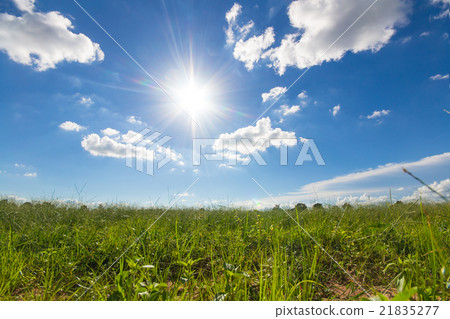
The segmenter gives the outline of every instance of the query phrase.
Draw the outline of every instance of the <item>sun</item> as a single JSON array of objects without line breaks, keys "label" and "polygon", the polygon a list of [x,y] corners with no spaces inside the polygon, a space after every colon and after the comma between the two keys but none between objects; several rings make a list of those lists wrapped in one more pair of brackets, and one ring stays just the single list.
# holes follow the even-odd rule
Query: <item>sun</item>
[{"label": "sun", "polygon": [[194,116],[200,115],[208,111],[211,106],[210,93],[206,87],[198,86],[195,82],[191,82],[185,86],[179,89],[178,98],[177,100],[181,107]]}]

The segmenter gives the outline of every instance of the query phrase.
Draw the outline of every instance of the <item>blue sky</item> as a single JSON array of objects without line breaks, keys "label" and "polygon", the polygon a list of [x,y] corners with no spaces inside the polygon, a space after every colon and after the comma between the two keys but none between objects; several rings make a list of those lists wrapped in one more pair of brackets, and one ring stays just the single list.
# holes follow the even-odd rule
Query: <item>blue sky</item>
[{"label": "blue sky", "polygon": [[[325,1],[115,1],[75,1],[12,0],[0,2],[0,142],[2,146],[0,161],[0,196],[30,199],[80,200],[94,202],[167,205],[178,194],[176,205],[199,205],[222,204],[252,207],[272,207],[276,201],[285,206],[300,202],[342,203],[348,201],[362,204],[386,202],[390,189],[394,199],[413,200],[419,197],[438,199],[400,169],[404,166],[446,195],[450,195],[449,113],[450,107],[449,64],[450,58],[450,2],[446,0],[408,1],[403,0]],[[227,139],[231,137],[247,138],[254,142],[261,138],[289,139],[288,166],[279,166],[280,146],[263,147],[259,152],[268,165],[258,166],[253,156],[249,165],[228,166],[226,161],[208,161],[203,158],[200,166],[193,166],[193,138]],[[157,148],[155,164],[169,154],[171,161],[151,175],[126,166],[125,150],[134,149],[128,138],[146,128],[172,139]],[[312,139],[327,165],[317,165],[314,154],[300,166],[293,165],[305,139]],[[248,156],[244,147],[237,149],[241,158]],[[216,144],[206,152],[226,150]],[[270,193],[272,199],[254,180]]]}]

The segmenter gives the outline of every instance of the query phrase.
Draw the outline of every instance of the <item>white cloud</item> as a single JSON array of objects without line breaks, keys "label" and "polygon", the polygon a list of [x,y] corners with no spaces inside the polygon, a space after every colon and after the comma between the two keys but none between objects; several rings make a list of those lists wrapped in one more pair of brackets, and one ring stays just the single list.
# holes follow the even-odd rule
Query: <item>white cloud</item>
[{"label": "white cloud", "polygon": [[436,19],[443,19],[448,17],[449,19],[450,17],[450,11],[449,9],[445,9],[447,10],[444,10],[438,15],[433,18]]},{"label": "white cloud", "polygon": [[89,107],[90,106],[94,104],[94,100],[93,102],[92,98],[88,97],[82,96],[79,101],[79,103]]},{"label": "white cloud", "polygon": [[[405,196],[400,200],[405,201],[414,201],[420,199],[427,201],[442,201],[441,197],[433,192],[424,185],[416,190],[413,194],[408,196]],[[432,188],[440,194],[447,198],[450,198],[450,179],[446,179],[436,183],[436,181],[429,185]]]},{"label": "white cloud", "polygon": [[290,107],[287,105],[281,105],[279,110],[282,114],[282,116],[286,116],[291,115],[296,113],[300,110],[300,106],[298,105],[294,105],[291,107]]},{"label": "white cloud", "polygon": [[24,176],[27,177],[34,177],[32,178],[37,177],[37,173],[35,172],[31,172],[29,173],[25,173]]},{"label": "white cloud", "polygon": [[400,187],[395,190],[399,191],[404,191],[405,188],[404,187]]},{"label": "white cloud", "polygon": [[234,44],[238,39],[244,39],[254,26],[254,22],[250,20],[249,22],[242,26],[238,26],[237,20],[238,16],[242,13],[242,6],[235,2],[231,9],[227,12],[225,16],[228,26],[225,31],[227,44],[230,45]]},{"label": "white cloud", "polygon": [[16,5],[24,13],[20,16],[16,16],[5,13],[0,13],[0,50],[6,52],[11,60],[22,64],[31,66],[38,71],[44,71],[52,68],[56,68],[56,64],[65,61],[69,62],[90,63],[104,60],[104,53],[100,48],[99,44],[92,42],[85,34],[76,34],[71,31],[74,27],[71,21],[60,13],[56,11],[44,13],[34,11],[34,1],[30,0],[15,0]]},{"label": "white cloud", "polygon": [[289,5],[288,14],[291,25],[298,29],[298,33],[286,34],[278,47],[269,50],[262,56],[271,60],[271,65],[280,75],[284,74],[286,68],[292,66],[302,69],[321,64],[328,61],[339,60],[349,51],[355,53],[370,50],[375,53],[388,43],[398,27],[408,23],[407,16],[411,8],[409,0],[401,0],[379,1],[351,28],[333,46],[329,48],[339,37],[373,2],[372,0],[332,0],[328,1],[306,0],[296,0]]},{"label": "white cloud", "polygon": [[[227,152],[233,149],[230,147],[229,140],[236,140],[237,160],[243,162],[249,161],[248,155],[256,151],[263,152],[272,146],[279,147],[282,145],[292,146],[297,144],[295,132],[288,132],[278,128],[272,128],[270,117],[265,117],[256,122],[255,126],[250,126],[238,129],[234,132],[221,134],[213,147],[217,151],[224,151],[226,157],[235,155],[227,154]],[[253,145],[245,145],[243,140],[248,140]],[[262,143],[258,145],[258,141]]]},{"label": "white cloud", "polygon": [[245,63],[245,67],[249,70],[253,69],[255,63],[259,61],[264,50],[271,46],[275,41],[273,28],[269,26],[264,33],[258,36],[254,36],[246,40],[240,39],[236,44],[233,53],[234,58],[240,61]]},{"label": "white cloud", "polygon": [[[80,145],[93,156],[120,158],[126,158],[128,154],[133,157],[139,158],[145,160],[150,159],[150,155],[149,150],[143,146],[136,146],[130,143],[131,141],[140,140],[142,135],[133,131],[129,131],[126,135],[122,135],[122,139],[126,141],[124,144],[115,140],[108,136],[101,137],[97,134],[90,134],[84,137]],[[158,160],[169,156],[171,160],[180,165],[184,164],[182,160],[182,155],[178,153],[170,148],[161,146],[157,143],[150,143],[148,144],[154,146],[155,156]]]},{"label": "white cloud", "polygon": [[384,110],[384,109],[380,111],[376,110],[371,114],[365,117],[365,118],[370,119],[375,119],[386,116],[390,113],[390,110]]},{"label": "white cloud", "polygon": [[130,116],[127,118],[127,122],[131,123],[132,124],[141,125],[146,124],[138,117],[134,116]]},{"label": "white cloud", "polygon": [[438,15],[433,18],[436,19],[450,18],[450,11],[449,9],[443,10],[447,7],[450,6],[450,0],[432,0],[432,3],[436,5],[440,5],[443,8],[442,12]]},{"label": "white cloud", "polygon": [[302,99],[306,99],[308,96],[306,91],[302,91],[299,95],[298,93],[298,98]]},{"label": "white cloud", "polygon": [[18,163],[16,163],[13,165],[17,168],[25,168],[26,166],[26,165]]},{"label": "white cloud", "polygon": [[308,142],[309,139],[303,137],[299,137],[299,141],[302,143],[304,143]]},{"label": "white cloud", "polygon": [[236,27],[237,23],[237,18],[240,14],[242,11],[242,7],[239,3],[234,3],[234,4],[230,10],[226,12],[225,16],[228,24],[228,27],[226,31],[225,30],[226,36],[226,40],[227,44],[233,44],[235,41],[234,28]]},{"label": "white cloud", "polygon": [[184,192],[185,193],[180,193],[173,195],[176,197],[191,197],[196,196],[192,193]]},{"label": "white cloud", "polygon": [[234,169],[236,166],[229,165],[224,163],[220,163],[219,166],[221,168],[225,168]]},{"label": "white cloud", "polygon": [[434,81],[435,80],[440,80],[449,79],[449,74],[441,75],[442,74],[437,74],[433,76],[430,76],[430,79]]},{"label": "white cloud", "polygon": [[400,40],[401,43],[404,44],[412,40],[412,36],[408,36],[403,38]]},{"label": "white cloud", "polygon": [[28,201],[28,199],[14,195],[7,195],[5,196],[1,196],[0,198],[2,199],[6,199],[10,201],[20,202],[24,202]]},{"label": "white cloud", "polygon": [[234,3],[232,7],[229,11],[226,12],[226,19],[229,24],[236,22],[237,18],[240,14],[242,11],[242,7],[240,4],[236,3]]},{"label": "white cloud", "polygon": [[283,94],[287,91],[287,88],[285,87],[275,87],[271,89],[270,90],[270,91],[261,95],[262,97],[262,101],[265,102],[271,100],[273,100],[277,98]]},{"label": "white cloud", "polygon": [[366,193],[360,196],[352,196],[338,197],[335,204],[340,206],[346,203],[348,203],[354,205],[372,205],[381,204],[389,202],[389,196],[385,195],[377,196],[371,196],[370,194]]},{"label": "white cloud", "polygon": [[341,107],[339,106],[341,105],[338,105],[334,106],[332,110],[330,110],[332,113],[333,117],[337,116],[337,115],[339,112]]},{"label": "white cloud", "polygon": [[[369,169],[364,171],[336,177],[331,179],[312,183],[304,186],[299,190],[302,192],[310,192],[314,190],[319,193],[339,192],[343,191],[348,193],[352,189],[358,189],[362,183],[381,178],[392,178],[405,175],[402,170],[403,167],[413,172],[426,169],[430,167],[442,166],[450,164],[450,153],[443,153],[443,154],[427,157],[415,162],[397,163],[391,163],[379,166],[374,169]],[[362,192],[366,192],[368,190],[362,190]]]},{"label": "white cloud", "polygon": [[420,35],[420,37],[426,37],[430,35],[430,32],[426,31],[428,32],[422,32]]},{"label": "white cloud", "polygon": [[35,0],[13,0],[15,3],[18,9],[25,12],[29,12],[30,13],[34,11],[34,4]]},{"label": "white cloud", "polygon": [[67,131],[74,131],[78,132],[86,129],[86,127],[84,127],[74,122],[70,121],[67,121],[59,125],[60,128]]},{"label": "white cloud", "polygon": [[193,169],[193,173],[196,174],[198,174],[200,172],[199,169]]},{"label": "white cloud", "polygon": [[111,128],[107,128],[103,130],[101,130],[101,133],[106,136],[115,136],[121,133],[117,130]]},{"label": "white cloud", "polygon": [[[389,189],[394,188],[400,191],[404,189],[404,185],[411,184],[416,186],[416,181],[402,171],[403,167],[421,177],[432,174],[439,176],[450,169],[450,152],[442,154],[426,157],[415,162],[393,163],[379,166],[375,168],[336,177],[304,185],[297,191],[289,193],[285,195],[274,197],[277,202],[283,204],[291,204],[302,201],[306,202],[320,201],[330,203],[335,203],[338,199],[344,202],[353,199],[360,202],[371,197],[373,201],[383,202],[389,192]],[[448,179],[443,183],[434,183],[430,185],[445,196],[449,196],[449,184]],[[273,206],[273,200],[269,198],[264,198],[257,201],[268,207]],[[427,189],[421,187],[418,191],[422,194],[428,193]],[[418,193],[414,193],[414,199],[418,199]],[[430,192],[434,199],[439,199]],[[409,198],[405,197],[400,200],[405,200]]]}]

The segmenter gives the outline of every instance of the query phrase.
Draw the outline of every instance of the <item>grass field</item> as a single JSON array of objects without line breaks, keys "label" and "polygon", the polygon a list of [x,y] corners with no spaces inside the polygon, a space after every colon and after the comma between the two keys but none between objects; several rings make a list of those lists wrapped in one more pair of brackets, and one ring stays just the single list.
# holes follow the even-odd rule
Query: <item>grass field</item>
[{"label": "grass field", "polygon": [[[380,299],[450,300],[450,206],[446,204],[405,204],[341,209],[337,207],[299,211],[289,210],[290,217],[282,210],[264,211],[172,209],[157,221],[164,209],[136,209],[116,206],[95,208],[56,206],[49,203],[39,203],[18,205],[12,202],[0,201],[0,299],[5,300],[309,300],[359,300],[372,297]],[[114,264],[127,248],[126,253]]]}]

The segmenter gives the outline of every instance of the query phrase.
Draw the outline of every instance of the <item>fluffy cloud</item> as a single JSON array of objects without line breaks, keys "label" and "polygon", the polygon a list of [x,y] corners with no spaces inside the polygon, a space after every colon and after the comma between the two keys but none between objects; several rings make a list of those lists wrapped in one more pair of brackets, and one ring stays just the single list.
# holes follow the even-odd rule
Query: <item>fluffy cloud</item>
[{"label": "fluffy cloud", "polygon": [[262,98],[262,101],[265,102],[270,101],[268,100],[273,100],[284,94],[287,90],[287,88],[285,87],[273,87],[269,92],[261,94]]},{"label": "fluffy cloud", "polygon": [[94,104],[94,100],[93,102],[92,98],[88,97],[82,96],[79,101],[80,105],[81,104],[89,107],[90,106]]},{"label": "fluffy cloud", "polygon": [[366,193],[360,196],[354,196],[338,197],[335,204],[340,206],[346,203],[348,203],[354,205],[373,205],[386,203],[389,201],[389,197],[387,195],[377,196],[372,196]]},{"label": "fluffy cloud", "polygon": [[442,74],[437,74],[433,76],[430,76],[430,79],[434,81],[435,80],[440,80],[449,79],[449,74],[441,75]]},{"label": "fluffy cloud", "polygon": [[[416,190],[413,194],[408,196],[405,196],[400,200],[405,201],[414,201],[420,199],[427,201],[442,201],[441,197],[436,194],[429,189],[425,185]],[[440,194],[447,198],[450,198],[450,179],[446,179],[436,183],[436,181],[429,185],[432,188]]]},{"label": "fluffy cloud", "polygon": [[[238,161],[247,163],[249,160],[248,155],[255,152],[263,152],[272,146],[279,147],[283,145],[293,146],[297,144],[295,132],[284,131],[279,128],[273,128],[269,117],[258,120],[254,126],[250,126],[238,129],[234,132],[221,134],[213,147],[217,151],[223,151],[225,157],[229,157],[234,156]],[[236,148],[237,154],[226,153],[234,150],[234,146],[228,142],[231,140],[236,141]],[[247,143],[248,140],[251,144]]]},{"label": "fluffy cloud", "polygon": [[34,4],[35,0],[13,0],[15,3],[18,9],[25,12],[29,12],[30,13],[34,11]]},{"label": "fluffy cloud", "polygon": [[257,63],[260,59],[264,50],[271,46],[275,42],[275,37],[274,32],[272,27],[268,27],[264,33],[258,36],[254,36],[246,40],[240,39],[236,44],[233,53],[234,58],[240,61],[245,63],[246,68],[249,70],[253,69],[255,63]]},{"label": "fluffy cloud", "polygon": [[234,44],[237,40],[245,38],[254,26],[254,22],[250,20],[246,25],[240,26],[238,25],[237,20],[238,16],[242,13],[242,6],[235,2],[231,9],[227,12],[225,16],[228,26],[225,31],[227,44],[230,45]]},{"label": "fluffy cloud", "polygon": [[306,91],[302,91],[302,92],[298,94],[298,98],[301,99],[306,99],[308,96]]},{"label": "fluffy cloud", "polygon": [[370,119],[375,119],[386,116],[390,113],[390,110],[384,110],[384,109],[380,111],[376,110],[371,114],[365,117],[365,118]]},{"label": "fluffy cloud", "polygon": [[334,106],[332,110],[330,110],[332,113],[333,117],[337,116],[337,115],[339,112],[341,107],[339,106],[341,105],[338,105]]},{"label": "fluffy cloud", "polygon": [[131,143],[137,141],[146,143],[143,136],[137,132],[129,131],[128,133],[122,136],[123,143],[116,140],[108,136],[101,137],[97,134],[90,134],[84,137],[80,145],[93,156],[120,158],[125,158],[128,156],[126,155],[146,160],[146,159],[150,159],[150,147],[153,147],[155,153],[156,159],[161,159],[166,157],[164,156],[169,156],[171,160],[175,162],[179,165],[184,165],[181,154],[167,147],[164,147],[156,142],[155,143],[148,141],[149,148],[134,145]]},{"label": "fluffy cloud", "polygon": [[78,132],[86,129],[86,127],[84,127],[74,122],[68,121],[65,122],[59,125],[60,128],[67,131],[74,131]]},{"label": "fluffy cloud", "polygon": [[295,105],[291,107],[290,107],[287,105],[281,105],[279,110],[282,114],[282,116],[286,116],[291,115],[296,113],[300,110],[300,106],[299,105]]},{"label": "fluffy cloud", "polygon": [[34,9],[34,0],[14,0],[18,9],[22,11],[22,16],[16,16],[5,13],[0,13],[0,50],[5,51],[8,55],[10,59],[18,63],[31,66],[38,71],[44,71],[48,69],[55,68],[58,63],[65,61],[71,62],[88,63],[96,61],[102,61],[104,58],[104,54],[100,48],[99,44],[92,42],[86,35],[74,33],[70,30],[74,28],[71,21],[59,12],[55,11],[46,13],[36,12]]},{"label": "fluffy cloud", "polygon": [[135,116],[130,116],[127,118],[127,122],[132,124],[141,125],[145,124],[144,122],[140,120],[141,119]]},{"label": "fluffy cloud", "polygon": [[[333,60],[339,60],[349,51],[355,53],[368,50],[375,52],[387,44],[396,31],[397,27],[408,23],[407,16],[410,11],[410,1],[404,0],[379,1],[356,22],[354,27],[349,28],[358,18],[365,11],[372,5],[373,0],[332,0],[328,1],[306,0],[296,0],[289,5],[288,14],[291,25],[298,29],[297,33],[285,35],[281,42],[280,46],[271,49],[264,53],[263,57],[270,59],[272,63],[271,65],[280,75],[284,74],[287,67],[292,66],[302,69]],[[338,38],[345,32],[344,36]]]},{"label": "fluffy cloud", "polygon": [[106,136],[115,136],[119,134],[120,134],[120,132],[116,130],[111,128],[106,128],[108,129],[101,130],[101,133]]}]

